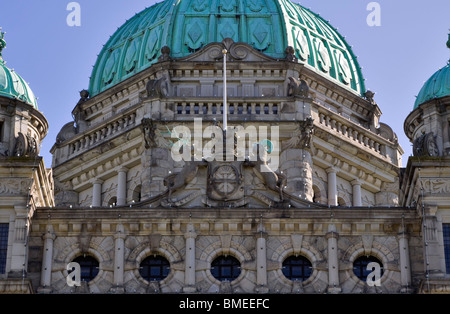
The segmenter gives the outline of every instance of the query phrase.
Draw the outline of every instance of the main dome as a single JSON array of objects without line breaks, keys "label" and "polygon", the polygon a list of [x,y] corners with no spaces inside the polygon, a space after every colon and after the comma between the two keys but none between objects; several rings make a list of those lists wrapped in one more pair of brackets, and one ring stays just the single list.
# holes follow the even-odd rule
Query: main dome
[{"label": "main dome", "polygon": [[171,49],[171,57],[176,58],[184,57],[213,42],[220,42],[226,38],[231,38],[236,42],[243,42],[274,58],[286,58],[285,50],[289,46],[293,47],[299,62],[360,96],[365,92],[364,82],[360,67],[351,49],[337,30],[321,17],[298,4],[285,0],[166,0],[145,9],[128,20],[112,35],[99,54],[90,79],[89,90],[91,97],[100,93],[158,62],[162,47],[167,46]]}]

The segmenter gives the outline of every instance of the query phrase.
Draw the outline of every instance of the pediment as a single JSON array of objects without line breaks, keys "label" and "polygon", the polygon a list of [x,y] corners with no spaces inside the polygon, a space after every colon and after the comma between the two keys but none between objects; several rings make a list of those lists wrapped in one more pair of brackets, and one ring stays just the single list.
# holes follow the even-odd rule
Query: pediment
[{"label": "pediment", "polygon": [[187,61],[210,62],[215,62],[223,60],[223,50],[226,49],[228,58],[227,57],[227,61],[233,61],[237,60],[242,61],[256,62],[271,61],[277,61],[277,59],[270,57],[259,51],[255,49],[247,43],[238,42],[234,42],[231,38],[227,38],[220,42],[210,43],[198,51],[186,57],[175,59],[178,61]]}]

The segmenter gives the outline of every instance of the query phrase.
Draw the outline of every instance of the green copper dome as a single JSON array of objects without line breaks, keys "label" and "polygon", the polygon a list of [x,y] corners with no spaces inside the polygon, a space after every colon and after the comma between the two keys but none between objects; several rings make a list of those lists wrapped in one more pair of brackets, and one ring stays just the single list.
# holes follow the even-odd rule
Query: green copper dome
[{"label": "green copper dome", "polygon": [[[450,59],[445,67],[443,67],[436,72],[425,82],[420,91],[417,97],[415,102],[414,109],[418,108],[419,105],[433,99],[439,98],[450,95]],[[450,50],[450,33],[448,36],[447,46]]]},{"label": "green copper dome", "polygon": [[338,32],[329,23],[313,12],[287,0],[166,0],[143,10],[124,23],[110,38],[100,53],[92,72],[89,88],[90,95],[94,96],[156,63],[161,53],[161,47],[169,46],[172,58],[184,57],[213,42],[220,42],[226,38],[231,38],[236,42],[244,42],[269,56],[282,59],[286,57],[285,49],[289,46],[293,47],[299,62],[360,96],[365,92],[364,82],[359,64],[349,46]]},{"label": "green copper dome", "polygon": [[13,70],[7,68],[3,59],[2,55],[2,51],[5,47],[6,43],[4,39],[4,33],[0,31],[0,96],[19,100],[33,106],[37,110],[37,101],[35,96],[27,83],[23,79],[22,77]]}]

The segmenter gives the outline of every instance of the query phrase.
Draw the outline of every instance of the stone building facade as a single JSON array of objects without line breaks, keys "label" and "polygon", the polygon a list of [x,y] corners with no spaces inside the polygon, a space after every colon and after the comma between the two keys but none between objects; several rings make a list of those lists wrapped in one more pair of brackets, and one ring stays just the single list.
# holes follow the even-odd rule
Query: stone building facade
[{"label": "stone building facade", "polygon": [[[370,90],[366,90],[358,61],[340,34],[327,22],[309,10],[285,0],[235,1],[165,0],[137,14],[116,31],[100,53],[87,90],[83,90],[72,112],[75,119],[62,128],[52,149],[52,169],[45,169],[41,159],[35,172],[22,172],[46,193],[31,188],[34,204],[23,202],[21,218],[12,211],[8,191],[0,192],[0,222],[9,222],[5,270],[0,285],[13,287],[15,270],[21,269],[27,288],[5,288],[4,291],[48,293],[439,293],[450,288],[446,265],[446,234],[450,221],[450,189],[448,90],[448,66],[438,71],[438,76],[444,83],[437,98],[428,91],[405,120],[405,132],[414,144],[414,157],[409,158],[407,168],[401,168],[403,151],[392,128],[381,122],[381,111]],[[0,100],[26,109],[26,127],[40,131],[30,136],[41,142],[47,130],[46,119],[28,103],[5,95]],[[6,154],[2,157],[0,170],[12,175],[12,168],[27,169],[26,160],[38,160],[35,153],[21,156]],[[17,126],[4,125],[11,133],[5,146],[21,139]],[[82,281],[74,285],[76,262],[81,267]],[[21,239],[18,235],[20,221],[29,221]],[[14,243],[27,243],[21,250],[14,249]],[[7,187],[13,183],[1,179],[0,183]]]}]

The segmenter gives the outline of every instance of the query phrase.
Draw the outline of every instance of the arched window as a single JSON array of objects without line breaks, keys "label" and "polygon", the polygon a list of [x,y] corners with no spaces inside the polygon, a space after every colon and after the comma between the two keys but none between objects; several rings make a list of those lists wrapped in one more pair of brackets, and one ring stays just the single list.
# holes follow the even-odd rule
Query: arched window
[{"label": "arched window", "polygon": [[300,255],[298,256],[290,256],[283,261],[282,267],[282,271],[285,277],[291,280],[298,280],[303,281],[307,279],[311,276],[312,270],[312,265],[310,261],[305,257]]},{"label": "arched window", "polygon": [[369,267],[369,269],[366,269],[368,265],[373,262],[378,264],[379,265],[380,275],[379,273],[380,279],[383,274],[383,266],[380,260],[373,256],[360,256],[354,261],[353,265],[353,269],[354,273],[360,280],[365,281],[367,280],[367,276],[375,270],[374,268]]},{"label": "arched window", "polygon": [[88,282],[94,279],[97,275],[99,271],[99,262],[93,257],[89,255],[83,255],[77,257],[72,261],[78,263],[80,265],[81,275],[81,281],[85,281]]},{"label": "arched window", "polygon": [[211,273],[217,280],[222,281],[232,281],[239,276],[241,271],[240,266],[240,262],[235,258],[231,256],[219,256],[212,262],[211,267]]},{"label": "arched window", "polygon": [[170,264],[168,260],[164,257],[159,255],[152,255],[147,257],[140,263],[140,267],[139,271],[141,276],[148,281],[160,281],[166,278],[170,271]]},{"label": "arched window", "polygon": [[112,196],[108,202],[108,205],[109,207],[114,206],[116,206],[117,202],[117,197],[114,196],[113,198]]},{"label": "arched window", "polygon": [[313,202],[316,203],[320,203],[321,197],[321,193],[319,188],[315,185],[313,185]]},{"label": "arched window", "polygon": [[345,201],[342,197],[338,197],[337,202],[338,202],[338,206],[347,206],[346,202]]},{"label": "arched window", "polygon": [[132,196],[132,201],[136,202],[140,202],[141,200],[141,185],[138,185],[134,190]]}]

